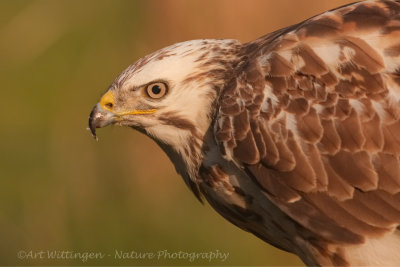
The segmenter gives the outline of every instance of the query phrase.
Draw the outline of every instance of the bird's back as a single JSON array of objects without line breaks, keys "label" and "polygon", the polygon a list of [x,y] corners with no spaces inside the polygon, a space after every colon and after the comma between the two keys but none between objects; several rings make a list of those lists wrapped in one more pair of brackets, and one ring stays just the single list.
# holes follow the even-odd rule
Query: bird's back
[{"label": "bird's back", "polygon": [[[293,246],[304,246],[313,259],[300,255],[308,264],[341,265],[400,265],[400,259],[400,102],[400,5],[398,1],[368,1],[346,6],[314,17],[300,24],[272,33],[244,46],[242,56],[247,60],[237,67],[237,74],[222,93],[215,128],[215,135],[225,159],[232,161],[244,171],[247,177],[267,196],[268,200],[293,222],[283,229],[293,235]],[[304,252],[281,243],[279,235],[272,241],[270,236],[263,237],[270,242],[299,254]],[[257,224],[251,231],[263,236]],[[247,203],[245,208],[251,211],[253,204]],[[244,189],[244,195],[252,195]],[[262,212],[259,207],[256,213]]]}]

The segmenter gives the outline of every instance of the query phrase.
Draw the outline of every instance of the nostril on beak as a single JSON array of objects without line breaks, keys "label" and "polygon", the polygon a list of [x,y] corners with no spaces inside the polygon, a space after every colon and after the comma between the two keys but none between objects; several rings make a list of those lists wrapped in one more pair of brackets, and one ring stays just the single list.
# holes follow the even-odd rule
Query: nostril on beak
[{"label": "nostril on beak", "polygon": [[100,100],[100,106],[104,109],[110,111],[114,108],[115,104],[114,96],[112,90],[108,90],[102,97]]}]

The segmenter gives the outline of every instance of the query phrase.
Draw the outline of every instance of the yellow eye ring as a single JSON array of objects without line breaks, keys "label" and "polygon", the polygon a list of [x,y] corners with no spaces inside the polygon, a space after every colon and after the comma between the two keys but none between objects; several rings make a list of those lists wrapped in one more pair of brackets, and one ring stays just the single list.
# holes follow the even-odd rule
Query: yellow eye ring
[{"label": "yellow eye ring", "polygon": [[166,95],[168,89],[166,84],[161,82],[154,82],[156,83],[152,83],[146,86],[145,91],[146,95],[151,98],[154,99],[159,99]]}]

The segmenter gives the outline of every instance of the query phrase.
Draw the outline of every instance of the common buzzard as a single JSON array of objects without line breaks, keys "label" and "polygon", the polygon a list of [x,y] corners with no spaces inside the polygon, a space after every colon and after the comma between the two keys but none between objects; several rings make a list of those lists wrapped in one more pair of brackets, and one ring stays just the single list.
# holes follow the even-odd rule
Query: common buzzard
[{"label": "common buzzard", "polygon": [[214,209],[232,223],[279,248],[296,254],[308,265],[374,265],[400,265],[400,7],[400,1],[381,0],[356,3],[338,8],[243,44],[236,40],[194,40],[173,45],[146,56],[127,68],[111,85],[90,114],[89,125],[94,137],[96,129],[110,124],[125,125],[141,131],[153,139],[165,151],[188,186],[199,199],[205,198]]}]

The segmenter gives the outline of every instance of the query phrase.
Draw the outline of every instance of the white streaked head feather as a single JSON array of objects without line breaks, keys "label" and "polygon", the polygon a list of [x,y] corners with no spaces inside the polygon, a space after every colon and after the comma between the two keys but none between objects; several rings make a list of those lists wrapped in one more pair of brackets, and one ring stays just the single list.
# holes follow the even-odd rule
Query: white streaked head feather
[{"label": "white streaked head feather", "polygon": [[[169,146],[179,154],[193,153],[193,145],[199,150],[202,145],[200,140],[205,134],[210,124],[211,107],[217,95],[216,87],[222,88],[225,84],[225,73],[231,68],[230,64],[238,57],[235,53],[240,44],[237,40],[193,40],[185,42],[178,43],[155,52],[139,60],[130,66],[118,77],[110,88],[114,93],[118,106],[122,111],[138,109],[152,109],[156,110],[154,114],[141,116],[132,116],[127,119],[131,120],[120,124],[136,127],[144,131],[158,142]],[[168,85],[168,93],[160,99],[149,99],[144,92],[145,86],[154,82],[162,82]],[[198,151],[192,156],[185,155],[184,159],[191,160],[202,152]]]}]

